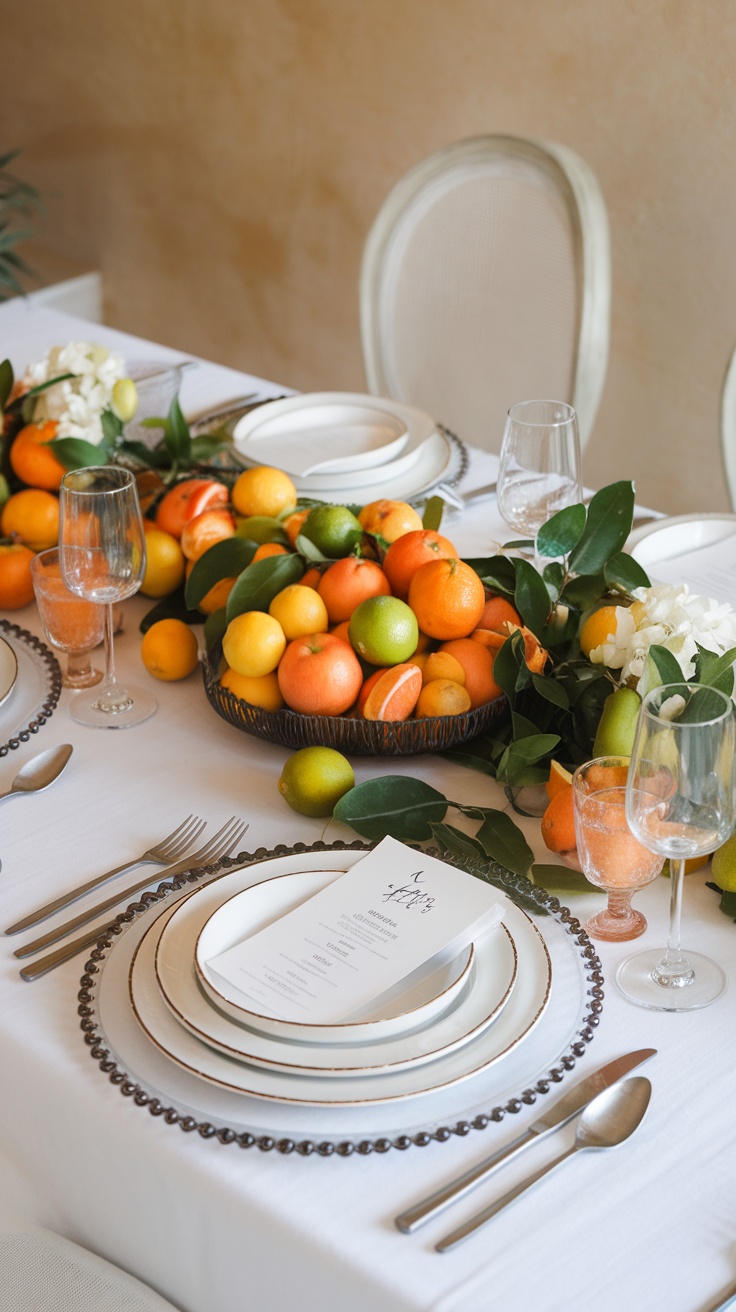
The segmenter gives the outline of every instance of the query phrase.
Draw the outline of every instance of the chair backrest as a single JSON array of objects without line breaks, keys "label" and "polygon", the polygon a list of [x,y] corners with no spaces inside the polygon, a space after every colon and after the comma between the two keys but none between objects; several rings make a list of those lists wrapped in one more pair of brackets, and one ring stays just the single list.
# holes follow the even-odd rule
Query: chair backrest
[{"label": "chair backrest", "polygon": [[736,510],[736,351],[735,349],[728,364],[721,395],[721,412],[720,421],[722,458],[732,510]]},{"label": "chair backrest", "polygon": [[606,207],[596,179],[587,165],[567,147],[505,136],[482,136],[451,144],[414,167],[392,190],[372,226],[364,250],[360,288],[361,326],[365,369],[369,391],[420,406],[464,440],[488,450],[499,450],[507,410],[516,401],[541,398],[568,401],[577,409],[582,444],[589,437],[601,395],[607,366],[610,311],[610,249]]}]

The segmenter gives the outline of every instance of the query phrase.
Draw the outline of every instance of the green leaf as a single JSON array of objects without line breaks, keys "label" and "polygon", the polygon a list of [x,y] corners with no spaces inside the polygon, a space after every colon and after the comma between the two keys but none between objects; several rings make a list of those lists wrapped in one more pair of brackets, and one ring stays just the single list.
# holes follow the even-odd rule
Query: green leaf
[{"label": "green leaf", "polygon": [[594,575],[580,575],[567,582],[560,594],[560,601],[580,611],[588,610],[606,591],[605,579],[602,573]]},{"label": "green leaf", "polygon": [[160,620],[172,618],[179,619],[190,625],[202,623],[202,615],[197,611],[193,611],[187,608],[183,589],[178,589],[177,591],[162,599],[144,616],[139,625],[139,631],[144,634],[152,625]]},{"label": "green leaf", "polygon": [[486,816],[476,836],[488,856],[515,873],[521,875],[527,874],[533,861],[533,852],[520,829],[506,812],[489,808],[486,812]]},{"label": "green leaf", "polygon": [[208,549],[194,564],[186,584],[186,598],[189,608],[196,608],[215,584],[222,579],[237,577],[249,566],[257,549],[257,543],[235,536],[218,542]]},{"label": "green leaf", "polygon": [[563,685],[556,679],[533,673],[532,678],[532,683],[536,691],[542,698],[564,710],[569,709],[570,699]]},{"label": "green leaf", "polygon": [[498,555],[493,557],[475,558],[464,558],[464,562],[472,568],[489,588],[509,599],[513,599],[516,586],[516,578],[515,559],[506,556]]},{"label": "green leaf", "polygon": [[547,778],[548,770],[540,768],[538,763],[547,759],[559,744],[561,738],[556,734],[538,734],[521,739],[510,741],[497,765],[496,774],[497,780],[515,787],[524,787],[543,782]]},{"label": "green leaf", "polygon": [[195,462],[205,462],[225,449],[230,444],[225,440],[217,438],[212,435],[201,435],[191,439],[191,459]]},{"label": "green leaf", "polygon": [[565,508],[557,513],[539,529],[536,544],[538,554],[545,557],[553,557],[568,556],[579,541],[586,526],[586,510],[582,504],[577,504]]},{"label": "green leaf", "polygon": [[534,633],[537,638],[541,639],[550,610],[550,601],[546,586],[540,575],[528,561],[520,558],[516,562],[516,588],[514,598],[514,603],[526,626]]},{"label": "green leaf", "polygon": [[226,612],[224,607],[215,611],[207,617],[204,627],[204,634],[206,650],[210,653],[219,641],[220,643],[227,628]]},{"label": "green leaf", "polygon": [[0,365],[0,410],[4,409],[14,383],[14,374],[12,365],[9,359],[4,359]]},{"label": "green leaf", "polygon": [[427,501],[422,518],[422,525],[425,530],[431,530],[435,531],[439,530],[442,520],[445,504],[443,498],[436,496],[432,496]]},{"label": "green leaf", "polygon": [[53,453],[66,468],[70,470],[101,465],[106,463],[103,453],[99,447],[82,439],[73,437],[61,437],[42,444],[53,449]]},{"label": "green leaf", "polygon": [[[650,667],[646,684],[648,691],[659,685],[685,682],[683,673],[674,655],[667,648],[654,643],[650,648],[648,653],[647,662]],[[651,678],[651,669],[652,665],[656,671],[656,678]]]},{"label": "green leaf", "polygon": [[[707,686],[697,687],[681,714],[677,718],[677,723],[696,724],[722,716],[724,711],[723,702],[716,689]],[[680,676],[679,682],[683,682]]]},{"label": "green leaf", "polygon": [[441,754],[445,759],[487,775],[491,777],[495,777],[495,768],[490,761],[480,756],[475,755],[469,752],[454,751],[454,749],[446,751]]},{"label": "green leaf", "polygon": [[616,587],[628,593],[632,593],[637,588],[651,586],[649,578],[640,564],[632,557],[623,551],[612,557],[604,567],[604,578],[608,587]]},{"label": "green leaf", "polygon": [[603,571],[607,562],[622,550],[631,530],[635,498],[634,487],[630,481],[620,481],[601,489],[592,499],[589,505],[586,524],[581,539],[569,556],[568,567],[579,574],[596,574]]},{"label": "green leaf", "polygon": [[523,635],[518,630],[509,636],[496,654],[493,666],[494,680],[506,695],[512,704],[517,692],[530,683],[531,677],[525,662],[525,652]]},{"label": "green leaf", "polygon": [[387,775],[366,781],[349,790],[338,802],[332,816],[355,829],[362,836],[379,841],[388,835],[402,841],[424,841],[432,836],[431,824],[444,821],[449,804],[442,794],[421,780],[401,775]]},{"label": "green leaf", "polygon": [[552,561],[545,566],[542,573],[543,578],[551,600],[556,601],[565,579],[565,570],[562,564],[557,561]]},{"label": "green leaf", "polygon": [[566,896],[602,892],[590,883],[583,874],[565,866],[553,864],[534,864],[531,868],[530,877],[535,885],[543,888],[548,892],[555,895],[562,893]]},{"label": "green leaf", "polygon": [[302,534],[298,534],[295,545],[296,551],[307,560],[314,563],[321,563],[329,560],[332,564],[332,559],[323,554],[318,547]]},{"label": "green leaf", "polygon": [[117,440],[122,436],[123,430],[123,424],[119,417],[110,409],[105,409],[101,415],[101,425],[103,433],[103,439],[112,447],[116,444]]},{"label": "green leaf", "polygon": [[298,555],[292,554],[268,557],[250,564],[241,574],[229,595],[226,607],[227,623],[242,613],[252,610],[267,611],[272,599],[285,587],[299,581],[304,572],[304,564]]},{"label": "green leaf", "polygon": [[164,431],[164,441],[174,463],[186,468],[191,462],[191,439],[188,425],[183,415],[178,401],[178,397],[174,397],[170,406]]},{"label": "green leaf", "polygon": [[698,683],[719,689],[730,696],[733,690],[734,680],[734,662],[736,658],[736,648],[732,648],[719,656],[710,652],[704,653],[699,665]]},{"label": "green leaf", "polygon": [[482,845],[473,838],[451,825],[443,823],[430,822],[430,828],[434,839],[441,852],[462,859],[471,858],[474,862],[479,856],[483,859],[485,855]]},{"label": "green leaf", "polygon": [[723,890],[715,883],[711,881],[706,881],[706,887],[720,895],[720,902],[719,909],[731,919],[736,921],[736,892]]}]

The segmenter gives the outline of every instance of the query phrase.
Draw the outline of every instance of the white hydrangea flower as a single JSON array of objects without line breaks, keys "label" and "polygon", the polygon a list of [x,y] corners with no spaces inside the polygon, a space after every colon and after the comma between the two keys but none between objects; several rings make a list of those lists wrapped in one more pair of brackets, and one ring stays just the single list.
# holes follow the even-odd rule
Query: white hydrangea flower
[{"label": "white hydrangea flower", "polygon": [[615,632],[609,634],[607,640],[591,651],[590,661],[620,672],[621,683],[627,683],[643,695],[650,689],[646,686],[646,661],[651,646],[660,644],[674,655],[686,681],[694,676],[698,646],[720,655],[736,645],[736,614],[730,605],[691,594],[687,585],[662,584],[634,591],[635,601],[631,607],[616,607]]},{"label": "white hydrangea flower", "polygon": [[24,390],[36,386],[62,374],[70,373],[75,376],[59,383],[42,393],[36,401],[33,414],[34,422],[57,421],[59,437],[73,436],[99,446],[103,436],[101,417],[104,410],[111,408],[113,387],[118,380],[126,376],[124,360],[119,354],[110,351],[104,346],[82,341],[73,341],[64,346],[52,347],[43,359],[29,366],[23,378]]}]

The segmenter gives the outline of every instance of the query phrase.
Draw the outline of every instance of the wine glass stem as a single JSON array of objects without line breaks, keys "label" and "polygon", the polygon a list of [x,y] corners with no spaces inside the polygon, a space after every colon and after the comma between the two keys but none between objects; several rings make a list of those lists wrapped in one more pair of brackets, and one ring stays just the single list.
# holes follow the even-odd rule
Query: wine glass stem
[{"label": "wine glass stem", "polygon": [[114,635],[113,604],[106,604],[104,608],[104,639],[105,661],[105,674],[104,689],[115,688],[116,682],[113,633]]},{"label": "wine glass stem", "polygon": [[681,949],[681,911],[685,866],[685,858],[676,860],[670,859],[670,918],[667,949],[655,967],[653,973],[655,980],[665,987],[683,988],[693,982],[694,973]]}]

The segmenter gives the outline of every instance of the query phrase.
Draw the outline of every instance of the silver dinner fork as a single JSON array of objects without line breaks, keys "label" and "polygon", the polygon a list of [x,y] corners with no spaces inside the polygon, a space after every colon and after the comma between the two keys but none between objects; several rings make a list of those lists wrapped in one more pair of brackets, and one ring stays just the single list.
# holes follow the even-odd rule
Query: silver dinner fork
[{"label": "silver dinner fork", "polygon": [[6,929],[5,934],[15,934],[33,926],[100,886],[117,875],[145,862],[165,865],[182,857],[190,845],[198,838],[205,827],[205,822],[196,816],[191,815],[166,838],[137,857],[90,880],[37,909]]},{"label": "silver dinner fork", "polygon": [[[231,854],[240,842],[249,827],[248,823],[231,818],[208,843],[197,852],[159,873],[156,878],[163,881],[214,863]],[[24,980],[33,980],[66,961],[93,944],[113,928],[114,920],[98,926],[25,967],[19,973]],[[119,902],[129,899],[153,882],[150,876],[124,890],[114,897],[96,905],[91,911],[62,927],[56,937],[69,932],[80,924],[103,913]],[[36,943],[16,952],[16,956],[37,949],[40,939]]]}]

